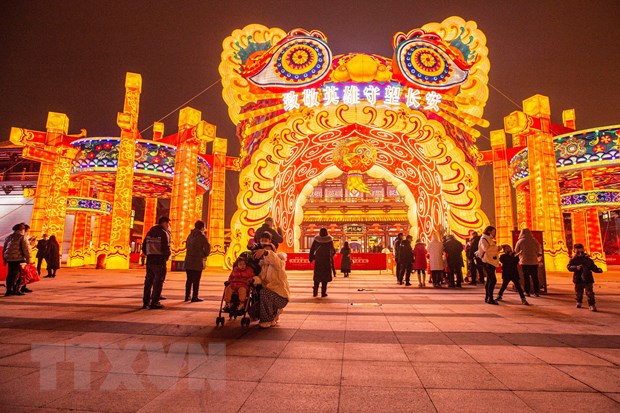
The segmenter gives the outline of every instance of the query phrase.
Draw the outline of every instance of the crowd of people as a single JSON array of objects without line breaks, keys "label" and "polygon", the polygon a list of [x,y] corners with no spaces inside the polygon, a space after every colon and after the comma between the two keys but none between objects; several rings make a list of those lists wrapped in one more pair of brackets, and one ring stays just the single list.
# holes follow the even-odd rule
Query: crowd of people
[{"label": "crowd of people", "polygon": [[60,268],[60,245],[53,234],[48,240],[47,234],[43,234],[42,238],[38,241],[33,237],[29,237],[30,225],[23,223],[19,223],[12,227],[13,233],[6,237],[3,246],[3,263],[8,266],[7,273],[5,296],[17,296],[32,292],[27,283],[28,279],[24,273],[26,265],[31,265],[33,256],[33,248],[37,248],[35,256],[37,260],[36,271],[40,277],[43,261],[46,265],[47,275],[42,278],[55,278],[57,270]]},{"label": "crowd of people", "polygon": [[[538,271],[542,258],[542,248],[529,229],[523,228],[513,250],[509,245],[496,245],[496,227],[489,226],[479,235],[473,230],[465,246],[449,233],[440,240],[438,234],[433,234],[428,246],[418,238],[414,244],[412,236],[399,233],[393,247],[396,269],[396,280],[399,285],[411,286],[411,274],[415,271],[419,288],[426,288],[427,269],[430,273],[428,282],[436,288],[461,288],[468,279],[470,285],[485,284],[485,303],[496,305],[501,301],[508,286],[512,283],[524,305],[530,305],[526,297],[539,296],[540,290]],[[267,218],[262,226],[257,229],[246,253],[241,254],[235,262],[223,294],[226,311],[248,311],[247,302],[252,290],[255,294],[255,307],[249,311],[258,320],[261,327],[268,328],[276,324],[280,314],[290,300],[290,290],[285,269],[286,254],[277,251],[284,238],[280,228],[275,229],[273,218]],[[24,266],[31,265],[33,247],[36,248],[36,271],[40,275],[44,261],[47,269],[46,278],[55,278],[60,265],[61,249],[56,237],[44,234],[40,240],[29,237],[29,226],[23,222],[12,227],[13,233],[6,237],[3,248],[3,259],[8,268],[5,296],[20,295],[31,292],[24,281]],[[166,264],[171,254],[170,218],[164,216],[147,232],[141,250],[146,259],[146,271],[143,293],[143,309],[162,309],[162,291],[167,271]],[[203,221],[197,221],[187,238],[185,264],[186,278],[184,302],[201,302],[199,295],[200,280],[211,248]],[[320,288],[321,298],[327,297],[327,287],[336,275],[334,260],[336,250],[333,239],[325,228],[321,228],[311,245],[308,259],[313,264],[313,297],[318,297]],[[597,311],[593,287],[594,281],[593,273],[603,272],[586,253],[582,244],[575,244],[573,255],[567,267],[574,275],[576,307],[581,309],[585,290],[590,311]],[[349,278],[352,266],[351,249],[347,241],[341,249],[341,274]],[[494,297],[497,280],[496,271],[501,265],[502,285]],[[381,247],[381,252],[390,253],[389,249]],[[523,276],[523,288],[520,279],[519,267]]]}]

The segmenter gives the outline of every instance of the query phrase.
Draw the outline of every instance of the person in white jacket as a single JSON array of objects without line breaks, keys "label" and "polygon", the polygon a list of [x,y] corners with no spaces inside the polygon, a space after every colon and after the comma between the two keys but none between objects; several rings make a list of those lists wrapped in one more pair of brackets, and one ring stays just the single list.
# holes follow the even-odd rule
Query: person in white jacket
[{"label": "person in white jacket", "polygon": [[496,268],[499,264],[499,250],[495,240],[496,232],[496,228],[492,226],[487,226],[483,232],[478,247],[477,256],[482,260],[485,272],[487,277],[485,287],[485,303],[497,305],[498,303],[494,298],[494,289],[497,282],[496,273]]},{"label": "person in white jacket", "polygon": [[442,242],[438,238],[437,234],[433,234],[427,248],[429,255],[430,267],[433,285],[434,287],[439,288],[441,287],[441,283],[445,267],[443,258],[444,250],[444,246]]},{"label": "person in white jacket", "polygon": [[268,328],[275,325],[283,308],[288,304],[290,296],[289,284],[285,270],[286,253],[276,253],[276,247],[271,243],[270,237],[263,236],[260,241],[261,248],[257,249],[254,253],[254,258],[260,260],[261,271],[259,275],[254,278],[254,286],[260,285],[259,300],[259,326],[263,328]]}]

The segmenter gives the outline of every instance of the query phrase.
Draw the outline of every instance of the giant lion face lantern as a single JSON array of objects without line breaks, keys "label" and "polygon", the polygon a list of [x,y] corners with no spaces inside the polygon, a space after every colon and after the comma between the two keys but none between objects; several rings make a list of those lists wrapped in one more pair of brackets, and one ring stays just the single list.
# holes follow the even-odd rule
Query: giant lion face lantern
[{"label": "giant lion face lantern", "polygon": [[349,191],[368,192],[362,180],[363,173],[387,180],[396,186],[410,208],[410,222],[422,239],[427,239],[438,227],[449,227],[457,237],[465,238],[471,229],[478,229],[489,222],[481,210],[476,166],[478,126],[486,127],[489,123],[481,118],[488,95],[489,60],[485,37],[474,22],[451,16],[440,23],[430,23],[418,29],[396,33],[392,39],[393,53],[391,57],[360,53],[332,55],[326,35],[320,32],[296,29],[289,32],[256,24],[235,31],[224,41],[220,70],[225,100],[241,141],[241,192],[237,198],[237,210],[231,222],[233,237],[227,258],[230,263],[241,251],[257,226],[268,216],[275,217],[285,232],[283,250],[296,251],[299,247],[300,225],[303,220],[303,204],[317,182],[339,173],[348,175]]}]

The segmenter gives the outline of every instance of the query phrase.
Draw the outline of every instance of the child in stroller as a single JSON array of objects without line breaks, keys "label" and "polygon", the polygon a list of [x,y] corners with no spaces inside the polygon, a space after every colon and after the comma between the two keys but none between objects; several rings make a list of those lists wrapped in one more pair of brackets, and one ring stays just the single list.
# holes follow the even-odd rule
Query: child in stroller
[{"label": "child in stroller", "polygon": [[248,311],[250,299],[252,294],[252,281],[255,274],[255,264],[250,252],[244,252],[236,260],[228,280],[224,283],[225,287],[220,308],[219,315],[216,320],[216,325],[224,325],[224,319],[221,312],[228,313],[231,318],[239,316],[243,316],[242,323],[243,327],[249,325],[249,318],[244,316]]}]

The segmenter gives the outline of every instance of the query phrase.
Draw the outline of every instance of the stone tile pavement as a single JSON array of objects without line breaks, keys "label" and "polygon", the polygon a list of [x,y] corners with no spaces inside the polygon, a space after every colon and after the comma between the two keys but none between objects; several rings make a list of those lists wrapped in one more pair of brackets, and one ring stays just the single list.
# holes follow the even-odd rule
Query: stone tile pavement
[{"label": "stone tile pavement", "polygon": [[485,305],[483,286],[454,289],[440,289],[397,286],[392,274],[354,273],[347,279],[339,277],[330,284],[327,298],[311,297],[311,272],[289,273],[293,296],[277,326],[263,331],[254,324],[242,329],[239,320],[227,320],[223,327],[214,327],[226,273],[222,271],[204,271],[200,303],[183,303],[185,273],[169,273],[164,288],[165,310],[140,310],[144,270],[108,271],[89,269],[61,269],[56,279],[44,279],[32,286],[34,292],[22,297],[0,297],[0,412],[167,412],[501,412],[620,412],[620,270],[598,275],[596,289],[599,313],[576,308],[568,274],[549,274],[549,294],[529,299],[532,306],[522,306],[516,293],[508,291],[499,306]]}]

